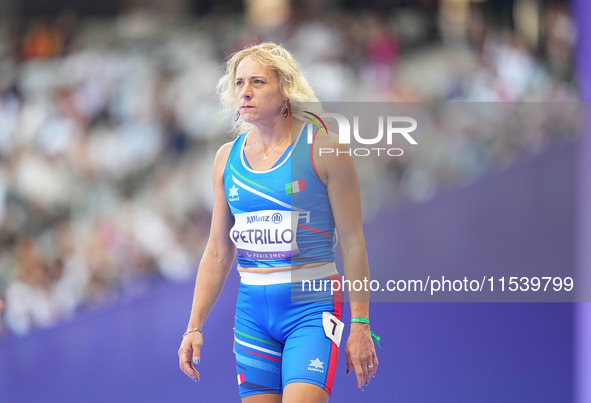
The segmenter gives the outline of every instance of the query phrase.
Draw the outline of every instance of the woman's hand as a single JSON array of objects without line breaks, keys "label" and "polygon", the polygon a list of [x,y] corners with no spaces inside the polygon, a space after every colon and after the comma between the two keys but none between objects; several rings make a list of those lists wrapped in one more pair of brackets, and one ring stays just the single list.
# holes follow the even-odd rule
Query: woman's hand
[{"label": "woman's hand", "polygon": [[346,346],[347,368],[347,375],[350,371],[355,370],[358,386],[362,390],[369,382],[371,378],[377,372],[378,364],[378,360],[376,354],[373,340],[370,333],[370,328],[368,324],[358,323],[352,323],[349,337]]},{"label": "woman's hand", "polygon": [[195,382],[200,379],[200,374],[194,367],[200,363],[200,353],[203,343],[203,338],[201,332],[194,332],[186,335],[183,339],[180,347],[178,351],[180,369]]}]

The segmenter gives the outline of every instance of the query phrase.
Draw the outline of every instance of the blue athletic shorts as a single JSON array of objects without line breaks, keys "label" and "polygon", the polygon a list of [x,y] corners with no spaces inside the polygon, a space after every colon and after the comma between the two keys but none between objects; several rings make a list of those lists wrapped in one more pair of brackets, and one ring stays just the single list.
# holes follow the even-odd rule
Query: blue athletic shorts
[{"label": "blue athletic shorts", "polygon": [[[342,293],[338,292],[331,293],[330,286],[326,290],[301,293],[301,282],[266,285],[246,285],[241,281],[236,311],[234,335],[234,350],[236,358],[238,385],[241,397],[265,393],[281,393],[286,385],[293,382],[301,382],[314,384],[325,389],[330,395],[337,366],[338,351],[342,329]],[[338,274],[314,281],[313,289],[320,290],[328,281],[339,279]],[[292,301],[292,291],[300,297]]]}]

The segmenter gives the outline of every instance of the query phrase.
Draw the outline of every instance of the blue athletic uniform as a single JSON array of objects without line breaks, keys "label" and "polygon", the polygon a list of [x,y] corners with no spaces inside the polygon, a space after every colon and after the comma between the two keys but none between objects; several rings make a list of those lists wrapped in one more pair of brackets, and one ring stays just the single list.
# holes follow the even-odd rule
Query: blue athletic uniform
[{"label": "blue athletic uniform", "polygon": [[[273,167],[265,171],[255,171],[249,165],[244,153],[244,145],[249,133],[242,134],[233,143],[224,172],[224,185],[227,198],[235,223],[229,234],[238,251],[238,268],[269,267],[271,273],[250,273],[241,271],[241,281],[235,320],[235,352],[237,364],[237,375],[241,397],[263,393],[281,393],[286,384],[293,382],[303,382],[315,384],[323,388],[330,394],[336,369],[342,324],[342,294],[332,295],[326,281],[339,279],[334,265],[335,225],[326,187],[317,174],[312,160],[313,132],[311,124],[304,124],[301,132]],[[320,290],[324,284],[324,291],[302,293],[302,282],[290,278],[291,271],[273,272],[275,267],[295,266],[321,262],[325,264],[292,271],[312,281],[305,289]]]}]

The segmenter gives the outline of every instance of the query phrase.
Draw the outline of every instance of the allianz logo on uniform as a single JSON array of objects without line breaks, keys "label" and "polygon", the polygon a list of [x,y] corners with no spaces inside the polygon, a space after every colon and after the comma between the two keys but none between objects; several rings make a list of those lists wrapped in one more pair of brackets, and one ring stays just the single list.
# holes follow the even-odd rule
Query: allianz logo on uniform
[{"label": "allianz logo on uniform", "polygon": [[270,215],[262,216],[258,215],[254,215],[252,216],[248,216],[247,219],[247,224],[250,224],[256,222],[269,222]]},{"label": "allianz logo on uniform", "polygon": [[267,215],[254,215],[246,217],[247,219],[247,224],[251,224],[257,222],[267,222],[271,221],[275,224],[280,224],[283,219],[282,215],[277,213],[276,213],[271,216]]}]

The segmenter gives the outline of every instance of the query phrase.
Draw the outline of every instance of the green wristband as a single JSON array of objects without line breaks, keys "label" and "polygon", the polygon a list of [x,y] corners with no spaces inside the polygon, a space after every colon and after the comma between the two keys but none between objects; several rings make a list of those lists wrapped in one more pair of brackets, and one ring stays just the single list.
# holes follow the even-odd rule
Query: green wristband
[{"label": "green wristband", "polygon": [[[369,319],[361,317],[352,317],[351,319],[351,323],[359,323],[370,324],[370,323]],[[381,346],[380,343],[381,337],[372,331],[370,331],[371,336],[381,350]]]},{"label": "green wristband", "polygon": [[370,323],[369,319],[361,317],[352,317],[351,319],[351,323],[361,323],[370,324]]},{"label": "green wristband", "polygon": [[380,349],[381,349],[381,347],[380,343],[381,337],[377,335],[377,334],[372,331],[370,331],[371,336],[377,344]]}]

